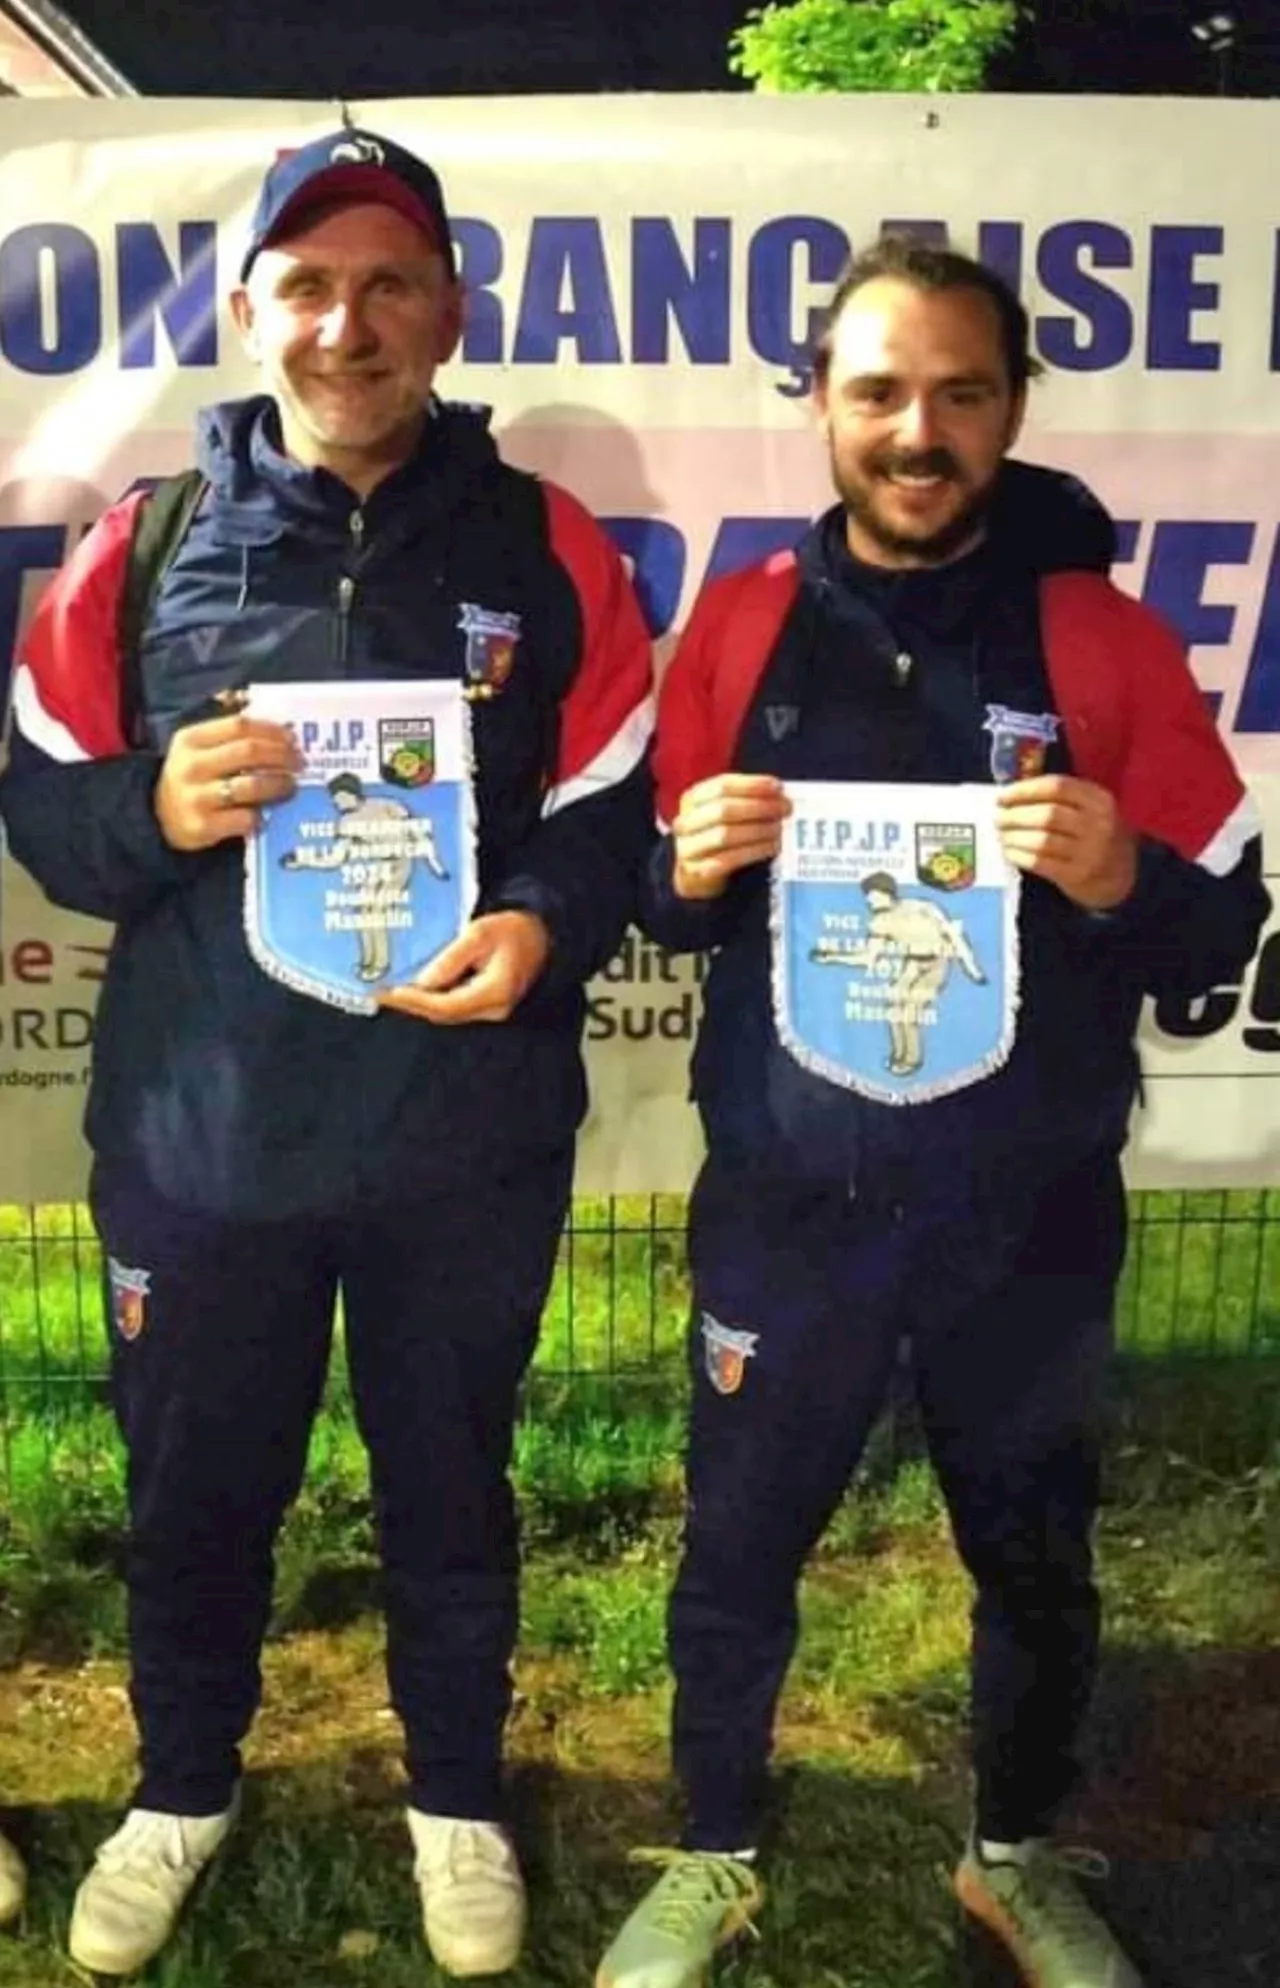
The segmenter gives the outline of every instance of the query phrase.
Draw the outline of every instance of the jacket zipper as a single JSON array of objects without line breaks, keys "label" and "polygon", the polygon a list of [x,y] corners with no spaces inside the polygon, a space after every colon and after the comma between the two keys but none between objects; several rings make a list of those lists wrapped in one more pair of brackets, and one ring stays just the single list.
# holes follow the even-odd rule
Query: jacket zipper
[{"label": "jacket zipper", "polygon": [[[338,613],[338,660],[345,665],[349,656],[350,621],[356,588],[356,580],[353,574],[344,574],[339,580],[337,593]],[[353,566],[358,567],[363,548],[365,520],[363,510],[357,507],[350,515],[349,524]]]}]

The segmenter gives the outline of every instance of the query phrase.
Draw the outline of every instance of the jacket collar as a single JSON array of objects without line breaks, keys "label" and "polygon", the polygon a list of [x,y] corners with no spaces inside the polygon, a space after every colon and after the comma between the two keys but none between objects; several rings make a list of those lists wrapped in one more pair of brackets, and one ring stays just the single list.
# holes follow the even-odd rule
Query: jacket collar
[{"label": "jacket collar", "polygon": [[277,403],[264,395],[206,408],[199,418],[197,460],[213,491],[212,516],[221,541],[243,545],[270,543],[289,530],[319,540],[346,540],[353,509],[364,509],[374,531],[383,517],[442,514],[454,507],[482,470],[498,458],[488,427],[489,410],[433,400],[414,454],[380,483],[363,506],[347,484],[328,470],[300,465],[284,453]]}]

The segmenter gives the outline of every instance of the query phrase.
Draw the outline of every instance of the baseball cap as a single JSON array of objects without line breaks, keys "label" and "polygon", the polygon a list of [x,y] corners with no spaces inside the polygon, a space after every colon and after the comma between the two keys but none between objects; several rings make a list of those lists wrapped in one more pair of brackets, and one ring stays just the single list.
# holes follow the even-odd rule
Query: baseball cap
[{"label": "baseball cap", "polygon": [[424,162],[394,142],[359,129],[343,129],[282,155],[267,173],[260,192],[240,273],[244,282],[260,250],[301,223],[310,212],[337,202],[364,201],[390,206],[421,230],[446,260],[451,275],[457,271],[441,184],[435,172]]}]

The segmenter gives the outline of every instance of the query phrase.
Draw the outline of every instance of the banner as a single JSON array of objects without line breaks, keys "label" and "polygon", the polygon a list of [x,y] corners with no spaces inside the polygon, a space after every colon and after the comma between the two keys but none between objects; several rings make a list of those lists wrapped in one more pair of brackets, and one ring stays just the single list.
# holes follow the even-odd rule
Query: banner
[{"label": "banner", "polygon": [[293,796],[264,810],[261,831],[245,844],[245,930],[251,953],[263,970],[298,991],[369,1018],[378,1014],[377,995],[412,979],[460,932],[476,899],[475,809],[471,784],[469,711],[460,682],[289,683],[252,686],[245,707],[248,716],[286,726],[304,759]]},{"label": "banner", "polygon": [[782,1044],[804,1068],[874,1101],[911,1106],[965,1088],[1003,1065],[1012,1049],[1019,1003],[1018,909],[1021,876],[1005,859],[997,830],[995,785],[794,782],[786,789],[792,805],[773,875],[772,915],[774,1015]]},{"label": "banner", "polygon": [[[1280,238],[1269,197],[1276,112],[1267,102],[984,98],[761,98],[730,95],[400,102],[353,107],[353,116],[421,151],[443,174],[470,302],[464,339],[443,390],[492,404],[503,453],[566,484],[600,516],[631,563],[662,656],[702,580],[789,542],[829,497],[828,462],[809,415],[806,355],[818,312],[849,249],[904,225],[979,254],[1020,287],[1048,377],[1033,386],[1021,454],[1077,472],[1106,500],[1121,528],[1117,580],[1180,627],[1224,733],[1269,815],[1273,867],[1280,844]],[[196,408],[254,386],[226,307],[258,183],[274,152],[333,128],[332,104],[140,100],[0,103],[0,674],[46,577],[103,507],[134,484],[187,466]],[[1280,931],[1274,926],[1244,985],[1146,1023],[1147,1103],[1136,1119],[1131,1175],[1139,1184],[1248,1185],[1280,1181]],[[66,1198],[84,1179],[77,1129],[96,987],[109,934],[52,910],[6,865],[0,962],[0,1201]],[[588,1040],[594,1090],[579,1185],[598,1192],[681,1189],[697,1159],[698,1128],[685,1099],[701,962],[672,962],[635,936],[591,992]]]}]

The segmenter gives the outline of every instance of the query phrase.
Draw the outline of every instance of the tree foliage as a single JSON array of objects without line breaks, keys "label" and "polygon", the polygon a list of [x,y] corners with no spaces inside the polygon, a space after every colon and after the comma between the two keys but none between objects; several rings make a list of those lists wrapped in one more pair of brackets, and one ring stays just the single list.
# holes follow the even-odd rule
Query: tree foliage
[{"label": "tree foliage", "polygon": [[730,39],[729,69],[749,79],[758,90],[777,93],[894,91],[911,92],[968,92],[982,87],[992,58],[1013,39],[1020,10],[1018,0],[774,0],[754,8]]}]

